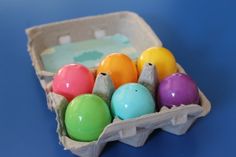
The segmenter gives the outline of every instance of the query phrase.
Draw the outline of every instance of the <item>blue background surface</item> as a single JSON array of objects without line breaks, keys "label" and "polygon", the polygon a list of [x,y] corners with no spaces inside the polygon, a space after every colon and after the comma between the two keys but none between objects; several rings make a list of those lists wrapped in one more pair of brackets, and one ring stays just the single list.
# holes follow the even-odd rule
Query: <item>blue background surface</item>
[{"label": "blue background surface", "polygon": [[36,77],[31,61],[26,48],[27,41],[24,29],[31,26],[50,22],[91,15],[116,11],[125,10],[135,11],[143,17],[150,25],[163,42],[165,47],[169,48],[174,54],[179,62],[193,78],[212,102],[212,111],[208,116],[197,121],[194,125],[185,135],[177,136],[161,131],[155,131],[143,147],[139,148],[134,148],[118,142],[112,142],[107,145],[102,154],[103,157],[114,156],[118,157],[131,156],[143,157],[146,156],[152,157],[156,156],[165,157],[185,157],[236,156],[236,94],[235,90],[236,86],[236,50],[235,52],[236,44],[236,5],[234,0],[200,0],[196,1],[182,0],[151,0],[147,1],[121,0],[114,1],[108,0],[98,1],[86,0],[88,1],[70,0],[0,0],[0,84],[0,156],[40,157],[44,156],[57,157],[67,157],[74,156],[68,151],[64,151],[62,146],[58,145],[58,138],[55,132],[56,128],[55,115],[47,109],[45,96]]}]

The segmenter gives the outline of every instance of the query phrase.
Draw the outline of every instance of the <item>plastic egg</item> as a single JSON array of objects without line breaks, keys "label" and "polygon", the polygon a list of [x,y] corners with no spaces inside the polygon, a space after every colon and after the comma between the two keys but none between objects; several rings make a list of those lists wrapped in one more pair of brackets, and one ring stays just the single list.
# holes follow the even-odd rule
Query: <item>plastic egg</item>
[{"label": "plastic egg", "polygon": [[198,104],[199,102],[199,96],[198,89],[195,83],[188,75],[180,73],[175,73],[161,81],[159,86],[158,93],[160,104],[162,106],[172,107],[173,105],[178,106],[182,104],[188,105],[189,104]]},{"label": "plastic egg", "polygon": [[101,73],[105,73],[109,74],[115,87],[116,88],[117,88],[123,84],[133,82],[137,82],[138,76],[137,70],[135,65],[131,59],[126,55],[121,53],[112,53],[104,58],[101,62],[97,70],[97,74]]},{"label": "plastic egg", "polygon": [[142,70],[145,63],[151,63],[155,65],[157,70],[158,78],[160,81],[164,79],[166,77],[172,74],[177,72],[177,67],[175,58],[171,52],[167,49],[162,47],[153,47],[146,50],[142,53],[138,59],[138,61],[137,63],[139,72],[140,74]]},{"label": "plastic egg", "polygon": [[72,100],[67,107],[65,114],[65,124],[67,132],[69,136],[70,137],[75,140],[82,141],[92,141],[97,140],[99,136],[107,125],[111,122],[112,118],[110,113],[109,108],[103,99],[96,95],[90,94],[85,94],[77,97]]},{"label": "plastic egg", "polygon": [[138,117],[147,114],[155,112],[155,103],[153,98],[151,94],[147,88],[140,84],[136,83],[129,83],[124,85],[123,85],[116,90],[113,95],[111,101],[111,109],[114,116],[116,116],[121,119],[128,119]]},{"label": "plastic egg", "polygon": [[80,64],[69,64],[71,65],[66,65],[61,68],[55,76],[53,80],[52,87],[52,91],[63,96],[69,101],[70,101],[75,97],[79,95],[87,93],[91,93],[93,88],[94,82],[94,77],[92,73],[84,66]]}]

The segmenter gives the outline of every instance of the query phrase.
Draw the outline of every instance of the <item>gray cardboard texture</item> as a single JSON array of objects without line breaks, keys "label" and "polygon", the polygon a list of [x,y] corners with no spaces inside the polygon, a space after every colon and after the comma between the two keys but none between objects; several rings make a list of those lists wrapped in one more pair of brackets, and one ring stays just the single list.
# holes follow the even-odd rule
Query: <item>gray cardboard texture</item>
[{"label": "gray cardboard texture", "polygon": [[[65,36],[70,38],[65,42],[73,42],[85,40],[93,38],[98,38],[102,35],[106,34],[107,35],[118,33],[126,35],[139,53],[150,47],[156,46],[161,47],[162,43],[145,22],[145,21],[136,14],[131,12],[118,12],[116,13],[108,14],[65,21],[40,26],[36,26],[27,30],[28,40],[28,49],[37,75],[43,88],[46,92],[48,101],[48,107],[56,112],[56,118],[58,126],[57,131],[60,142],[66,150],[70,150],[74,154],[85,157],[95,157],[99,155],[107,142],[118,140],[131,146],[138,147],[143,145],[153,130],[160,129],[178,135],[184,134],[197,118],[207,115],[211,107],[210,103],[203,93],[199,89],[200,101],[200,105],[195,104],[185,105],[169,108],[163,107],[157,112],[132,119],[126,120],[122,120],[115,118],[112,123],[107,126],[97,141],[89,142],[80,142],[70,139],[67,135],[64,123],[64,115],[66,107],[68,103],[64,97],[54,93],[50,92],[51,81],[54,74],[49,72],[45,71],[39,54],[45,49],[63,43],[59,37]],[[93,92],[101,97],[108,102],[114,90],[112,83],[108,75],[98,75]],[[152,65],[147,64],[139,78],[139,82],[148,88],[153,94],[157,84],[156,80],[155,67]],[[186,73],[185,72],[182,67],[177,63],[178,72]],[[91,71],[94,71],[96,67],[94,67]]]},{"label": "gray cardboard texture", "polygon": [[102,73],[98,75],[95,81],[95,85],[93,89],[93,93],[99,96],[105,100],[107,104],[110,104],[110,99],[115,89],[111,79],[107,74],[103,73]]}]

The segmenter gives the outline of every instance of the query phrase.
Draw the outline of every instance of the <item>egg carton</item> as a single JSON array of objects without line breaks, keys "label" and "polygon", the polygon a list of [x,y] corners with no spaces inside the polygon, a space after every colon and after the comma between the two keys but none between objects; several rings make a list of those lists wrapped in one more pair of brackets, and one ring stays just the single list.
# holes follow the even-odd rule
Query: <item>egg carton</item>
[{"label": "egg carton", "polygon": [[[149,114],[136,118],[126,120],[122,120],[115,118],[112,123],[107,126],[97,141],[89,142],[80,142],[70,139],[67,135],[64,123],[64,115],[66,107],[68,103],[64,97],[51,92],[51,83],[54,73],[49,72],[44,69],[40,56],[41,53],[46,49],[57,45],[101,37],[101,35],[112,35],[118,33],[123,34],[127,36],[138,53],[142,52],[146,49],[154,46],[161,47],[162,43],[152,30],[145,22],[145,21],[136,14],[131,12],[118,12],[109,14],[76,19],[33,27],[26,30],[28,37],[28,48],[34,68],[42,86],[46,93],[48,102],[48,108],[55,111],[58,125],[57,130],[60,142],[66,150],[70,150],[75,154],[84,157],[93,157],[98,156],[107,142],[118,140],[131,146],[138,147],[143,145],[152,131],[159,128],[165,131],[178,135],[184,134],[194,122],[197,118],[205,116],[210,110],[211,104],[201,91],[199,89],[200,101],[200,105],[195,104],[183,105],[176,107],[169,108],[163,107],[157,112]],[[93,92],[103,98],[109,104],[111,95],[114,90],[112,83],[108,75],[99,75],[96,80]],[[148,88],[153,95],[157,84],[155,77],[155,71],[153,66],[148,64],[140,76],[139,82]],[[185,72],[182,67],[177,63],[178,72],[186,73]],[[95,66],[90,71],[95,72],[96,68]]]},{"label": "egg carton", "polygon": [[[56,119],[58,123],[57,132],[59,136],[60,142],[66,150],[70,150],[75,154],[84,157],[95,157],[99,155],[106,144],[108,142],[117,140],[121,142],[135,147],[139,147],[143,145],[147,139],[150,134],[156,129],[161,129],[170,133],[178,135],[182,135],[187,131],[197,118],[205,116],[209,112],[211,107],[210,103],[203,93],[199,89],[200,101],[200,105],[196,104],[182,105],[177,107],[175,106],[171,108],[163,107],[157,112],[141,116],[141,117],[126,120],[122,120],[117,117],[114,118],[113,122],[106,127],[100,136],[97,141],[87,142],[83,142],[75,141],[69,138],[66,132],[64,121],[64,116],[66,107],[68,104],[67,100],[62,96],[52,92],[49,92],[47,96],[49,105],[56,113]],[[114,87],[110,78],[107,74],[100,74],[97,78],[93,89],[93,93],[99,96],[105,100],[109,105],[112,94],[114,91]],[[155,66],[147,64],[144,69],[139,78],[138,83],[142,84],[150,90],[155,98],[155,90],[157,87],[157,82]],[[178,64],[178,72],[185,73],[182,67]]]}]

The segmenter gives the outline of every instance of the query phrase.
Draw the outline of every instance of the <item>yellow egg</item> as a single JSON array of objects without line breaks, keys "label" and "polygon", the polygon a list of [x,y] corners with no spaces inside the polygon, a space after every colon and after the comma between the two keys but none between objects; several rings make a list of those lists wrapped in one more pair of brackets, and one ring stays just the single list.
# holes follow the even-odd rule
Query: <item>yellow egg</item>
[{"label": "yellow egg", "polygon": [[153,47],[144,51],[139,57],[137,62],[139,74],[140,74],[142,70],[145,63],[151,63],[155,65],[157,70],[158,78],[159,81],[163,80],[164,78],[172,74],[177,72],[177,67],[175,58],[171,52],[167,49],[162,47]]}]

